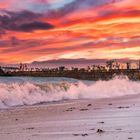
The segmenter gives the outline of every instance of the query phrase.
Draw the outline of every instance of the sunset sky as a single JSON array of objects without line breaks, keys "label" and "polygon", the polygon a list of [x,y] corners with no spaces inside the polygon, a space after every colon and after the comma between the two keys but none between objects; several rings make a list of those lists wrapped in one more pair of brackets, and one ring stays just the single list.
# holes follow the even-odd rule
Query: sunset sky
[{"label": "sunset sky", "polygon": [[6,63],[10,64],[14,63],[39,61],[69,59],[79,60],[81,64],[83,59],[140,59],[140,0],[0,0],[0,63]]}]

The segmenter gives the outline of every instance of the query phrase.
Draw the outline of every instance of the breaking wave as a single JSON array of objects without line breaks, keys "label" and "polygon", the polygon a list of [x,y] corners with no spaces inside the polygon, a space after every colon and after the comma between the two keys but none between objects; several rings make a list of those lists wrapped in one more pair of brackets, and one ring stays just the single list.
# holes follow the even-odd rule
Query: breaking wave
[{"label": "breaking wave", "polygon": [[8,84],[6,83],[0,83],[0,108],[2,108],[14,106],[27,105],[31,105],[44,102],[48,102],[59,101],[67,99],[91,99],[104,98],[108,98],[122,96],[128,95],[139,94],[140,92],[140,82],[132,81],[131,81],[126,77],[115,77],[114,79],[107,81],[101,81],[93,82],[89,84],[87,84],[84,82],[80,81],[71,83],[69,82],[52,82],[54,83],[48,82],[50,83],[36,84],[31,82],[27,82],[21,83],[17,82]]}]

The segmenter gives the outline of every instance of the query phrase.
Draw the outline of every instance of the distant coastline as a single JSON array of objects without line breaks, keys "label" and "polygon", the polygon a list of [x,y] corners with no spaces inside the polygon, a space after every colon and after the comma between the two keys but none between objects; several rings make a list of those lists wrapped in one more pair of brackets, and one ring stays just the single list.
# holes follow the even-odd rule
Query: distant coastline
[{"label": "distant coastline", "polygon": [[49,70],[47,71],[23,71],[13,72],[9,72],[3,73],[5,72],[0,72],[0,76],[18,76],[41,77],[62,77],[73,78],[83,80],[92,80],[96,81],[101,80],[109,80],[116,76],[122,75],[126,76],[131,80],[140,81],[140,70],[113,70],[105,71],[101,70],[91,71],[90,72],[83,69],[84,70],[76,71],[72,70],[56,71]]},{"label": "distant coastline", "polygon": [[93,81],[102,80],[109,80],[116,76],[122,75],[126,76],[131,80],[140,81],[140,61],[137,62],[134,68],[130,62],[127,62],[123,64],[113,60],[110,60],[105,63],[107,64],[103,66],[99,65],[94,65],[86,67],[88,68],[83,68],[71,67],[71,69],[66,68],[65,66],[61,66],[57,68],[28,68],[27,64],[20,64],[19,67],[0,67],[0,76],[21,76],[38,77],[62,77],[79,79],[84,80],[95,80]]}]

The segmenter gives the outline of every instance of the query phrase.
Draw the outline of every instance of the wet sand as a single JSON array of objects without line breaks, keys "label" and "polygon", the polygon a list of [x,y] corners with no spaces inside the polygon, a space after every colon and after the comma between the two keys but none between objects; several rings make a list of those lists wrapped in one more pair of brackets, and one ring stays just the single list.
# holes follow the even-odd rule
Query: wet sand
[{"label": "wet sand", "polygon": [[83,140],[81,139],[88,140],[125,140],[129,139],[138,140],[140,139],[140,95],[135,95],[133,96],[129,96],[111,99],[87,100],[78,100],[68,101],[61,103],[46,104],[33,106],[12,108],[13,109],[0,110],[0,140]]}]

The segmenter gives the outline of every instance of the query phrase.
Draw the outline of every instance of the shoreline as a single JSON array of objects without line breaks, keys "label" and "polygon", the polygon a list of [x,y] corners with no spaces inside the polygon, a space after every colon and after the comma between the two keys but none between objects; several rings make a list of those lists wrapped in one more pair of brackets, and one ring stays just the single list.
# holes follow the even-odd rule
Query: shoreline
[{"label": "shoreline", "polygon": [[[57,103],[37,105],[31,106],[12,108],[13,109],[0,110],[0,128],[1,130],[0,135],[0,139],[7,140],[19,140],[19,136],[21,140],[47,140],[45,139],[54,140],[80,140],[82,139],[93,140],[116,140],[133,139],[138,140],[140,137],[139,133],[140,131],[139,123],[140,117],[140,95],[134,95],[132,96],[127,96],[114,98],[98,99],[71,100],[71,101]],[[99,130],[104,130],[101,132],[97,130]]]},{"label": "shoreline", "polygon": [[80,71],[67,70],[67,71],[49,71],[26,71],[10,72],[0,74],[1,77],[47,77],[62,78],[71,78],[79,80],[84,80],[97,81],[102,80],[106,81],[110,80],[116,76],[127,76],[130,80],[135,81],[140,81],[140,70],[138,69],[133,69],[129,70],[125,69],[123,70],[119,69],[121,70],[108,70],[110,71],[105,70],[87,71],[86,70]]}]

